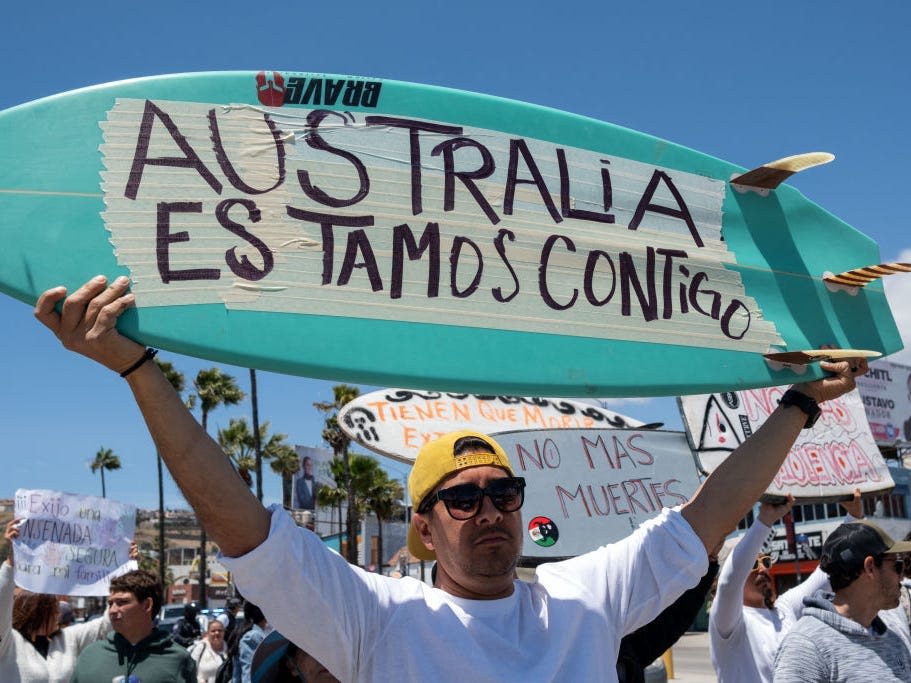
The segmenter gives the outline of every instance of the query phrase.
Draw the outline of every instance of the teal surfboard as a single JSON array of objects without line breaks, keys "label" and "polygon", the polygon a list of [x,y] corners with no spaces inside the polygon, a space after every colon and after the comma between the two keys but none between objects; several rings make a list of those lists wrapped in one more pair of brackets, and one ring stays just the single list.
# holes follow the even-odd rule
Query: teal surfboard
[{"label": "teal surfboard", "polygon": [[902,346],[880,283],[860,289],[826,285],[823,276],[881,261],[876,243],[773,177],[801,169],[787,164],[760,169],[758,182],[744,168],[645,134],[571,114],[489,96],[388,80],[291,72],[233,72],[159,76],[96,86],[31,102],[0,113],[0,290],[31,304],[40,292],[59,283],[74,288],[96,273],[130,275],[138,306],[120,322],[123,332],[144,343],[226,363],[333,380],[449,391],[558,396],[670,395],[779,384],[820,375],[819,367],[770,366],[762,354],[834,345],[892,353]]}]

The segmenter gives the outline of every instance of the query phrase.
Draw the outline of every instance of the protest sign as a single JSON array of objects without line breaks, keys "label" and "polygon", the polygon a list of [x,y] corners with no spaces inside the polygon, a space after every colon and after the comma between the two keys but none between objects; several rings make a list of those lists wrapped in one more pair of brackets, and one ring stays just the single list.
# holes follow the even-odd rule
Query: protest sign
[{"label": "protest sign", "polygon": [[447,393],[390,388],[360,396],[343,407],[337,419],[341,429],[352,439],[375,452],[411,464],[424,444],[449,432],[459,430],[471,430],[487,433],[526,429],[589,428],[636,428],[644,426],[640,421],[588,403],[566,399]]},{"label": "protest sign", "polygon": [[512,431],[494,435],[509,456],[517,476],[525,477],[527,485],[523,515],[527,530],[522,549],[523,557],[536,560],[575,556],[626,537],[643,522],[655,516],[664,508],[686,503],[699,486],[698,471],[684,434],[679,432],[625,429],[561,429]]},{"label": "protest sign", "polygon": [[299,459],[298,469],[292,477],[292,509],[299,510],[314,510],[317,506],[317,499],[318,491],[325,486],[335,487],[335,483],[329,475],[329,464],[333,457],[333,451],[323,448],[295,445],[295,451]]},{"label": "protest sign", "polygon": [[109,580],[136,567],[135,562],[129,561],[129,550],[135,530],[136,507],[107,499],[43,490],[17,489],[15,496],[15,516],[21,519],[18,537],[13,546],[16,569],[16,584],[30,591],[50,594],[91,596],[108,595]]},{"label": "protest sign", "polygon": [[[894,488],[894,482],[873,438],[859,393],[855,390],[838,398],[821,404],[822,415],[812,429],[802,431],[766,492],[770,496],[780,497],[790,493],[803,502],[836,500],[850,498],[856,487],[864,494],[885,491]],[[752,390],[680,397],[679,403],[690,442],[704,470],[710,473],[741,443],[761,426],[778,405],[786,387],[772,387]]]},{"label": "protest sign", "polygon": [[884,361],[871,362],[868,371],[864,376],[857,378],[856,383],[861,396],[872,433],[877,443],[885,445],[894,445],[898,442],[911,442],[911,367]]}]

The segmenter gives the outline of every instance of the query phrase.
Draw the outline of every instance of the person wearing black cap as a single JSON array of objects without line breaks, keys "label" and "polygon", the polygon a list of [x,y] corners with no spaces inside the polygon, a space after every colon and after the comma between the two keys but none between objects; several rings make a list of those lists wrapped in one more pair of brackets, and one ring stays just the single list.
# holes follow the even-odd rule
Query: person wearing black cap
[{"label": "person wearing black cap", "polygon": [[318,660],[289,641],[277,631],[271,631],[257,647],[252,660],[250,679],[251,683],[338,683],[338,679],[329,672]]},{"label": "person wearing black cap", "polygon": [[829,578],[833,592],[820,591],[805,600],[804,615],[783,640],[775,660],[774,679],[776,683],[838,681],[846,683],[876,681],[911,681],[911,649],[898,631],[886,625],[879,612],[898,608],[905,553],[911,551],[911,542],[897,542],[871,522],[859,521],[842,525],[830,534],[823,546],[819,565]]}]

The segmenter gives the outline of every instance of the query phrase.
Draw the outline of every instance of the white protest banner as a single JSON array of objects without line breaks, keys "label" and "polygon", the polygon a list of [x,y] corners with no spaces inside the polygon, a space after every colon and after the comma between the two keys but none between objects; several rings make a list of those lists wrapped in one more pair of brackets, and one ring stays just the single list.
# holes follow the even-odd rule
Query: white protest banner
[{"label": "white protest banner", "polygon": [[911,442],[911,367],[880,360],[870,363],[868,372],[855,380],[861,396],[872,433],[877,443],[885,445],[893,445],[897,442]]},{"label": "white protest banner", "polygon": [[17,489],[15,496],[15,516],[21,519],[18,537],[13,547],[16,569],[15,581],[18,586],[34,592],[68,595],[96,596],[108,594],[108,586],[111,579],[136,567],[129,559],[129,549],[135,530],[136,507],[107,499],[43,490]]},{"label": "white protest banner", "polygon": [[[859,393],[855,390],[837,399],[821,403],[822,416],[812,429],[802,431],[765,494],[772,496],[794,495],[800,501],[829,501],[849,498],[857,487],[865,494],[889,490],[894,487],[894,482],[873,438]],[[690,442],[704,470],[711,472],[741,443],[763,424],[774,410],[787,387],[770,387],[744,391],[679,397],[679,403]]]},{"label": "white protest banner", "polygon": [[512,431],[493,435],[508,454],[516,475],[526,478],[526,493],[523,514],[526,531],[522,553],[525,558],[553,559],[578,555],[626,537],[643,522],[655,516],[665,507],[672,507],[686,502],[699,486],[699,473],[683,432],[623,429],[560,429]]},{"label": "white protest banner", "polygon": [[389,388],[361,396],[344,406],[338,417],[339,426],[353,440],[378,453],[411,464],[424,444],[449,432],[459,430],[472,430],[487,434],[511,430],[530,429],[586,428],[642,428],[643,423],[632,418],[583,402],[559,398],[541,398],[447,393]]}]

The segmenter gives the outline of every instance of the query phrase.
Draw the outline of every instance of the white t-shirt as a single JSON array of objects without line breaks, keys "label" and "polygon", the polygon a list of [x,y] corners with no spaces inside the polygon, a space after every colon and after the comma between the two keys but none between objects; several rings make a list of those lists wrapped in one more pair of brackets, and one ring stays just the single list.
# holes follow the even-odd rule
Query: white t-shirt
[{"label": "white t-shirt", "polygon": [[771,529],[757,518],[735,547],[719,573],[718,588],[710,610],[709,628],[712,663],[720,683],[771,683],[774,659],[782,638],[801,616],[803,608],[803,598],[828,585],[828,577],[818,568],[802,583],[778,597],[773,609],[748,607],[743,605],[743,586]]},{"label": "white t-shirt", "polygon": [[311,532],[296,527],[288,514],[273,508],[270,536],[262,545],[240,558],[222,558],[244,596],[261,607],[273,627],[315,657],[340,680],[385,683],[391,680],[496,683],[511,680],[538,681],[616,681],[616,661],[621,637],[652,620],[683,592],[697,583],[707,569],[707,556],[702,542],[677,510],[666,510],[626,539],[570,560],[540,566],[535,583],[515,582],[513,595],[499,600],[463,600],[411,578],[393,579],[355,569]]}]

